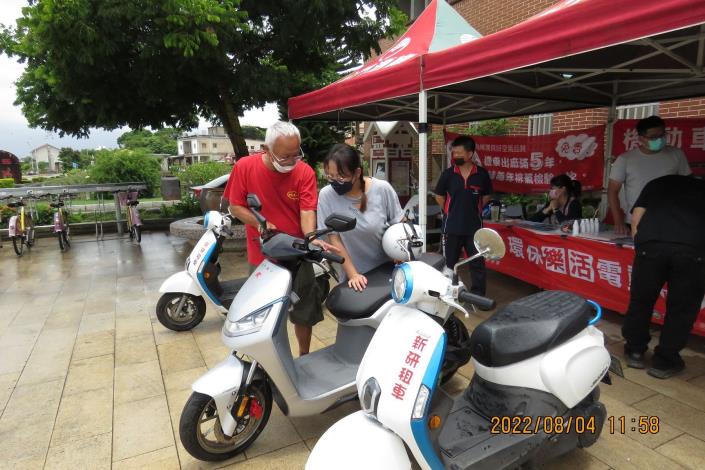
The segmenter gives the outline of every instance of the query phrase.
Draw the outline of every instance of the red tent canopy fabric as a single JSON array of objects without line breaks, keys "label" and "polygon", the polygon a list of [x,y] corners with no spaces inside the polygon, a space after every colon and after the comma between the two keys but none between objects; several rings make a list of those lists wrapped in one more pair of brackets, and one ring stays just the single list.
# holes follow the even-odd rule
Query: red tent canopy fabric
[{"label": "red tent canopy fabric", "polygon": [[370,102],[380,99],[402,96],[419,92],[420,86],[420,57],[427,53],[477,39],[480,35],[455,10],[442,0],[433,0],[412,25],[395,43],[391,48],[359,69],[334,83],[318,90],[289,99],[289,114],[292,119],[305,116]]},{"label": "red tent canopy fabric", "polygon": [[599,0],[566,0],[519,24],[473,42],[428,55],[425,59],[423,78],[424,88],[429,89],[495,74],[572,55],[699,24],[705,22],[705,0],[651,0],[629,1]]},{"label": "red tent canopy fabric", "polygon": [[[428,123],[465,122],[507,116],[636,103],[705,95],[705,78],[703,72],[703,46],[705,35],[705,0],[643,0],[630,2],[609,0],[565,0],[520,24],[468,43],[435,52],[423,53],[395,66],[383,67],[371,73],[355,74],[317,91],[289,99],[289,114],[292,119],[389,120],[418,121],[418,92],[428,90]],[[421,32],[421,16],[407,34]]]}]

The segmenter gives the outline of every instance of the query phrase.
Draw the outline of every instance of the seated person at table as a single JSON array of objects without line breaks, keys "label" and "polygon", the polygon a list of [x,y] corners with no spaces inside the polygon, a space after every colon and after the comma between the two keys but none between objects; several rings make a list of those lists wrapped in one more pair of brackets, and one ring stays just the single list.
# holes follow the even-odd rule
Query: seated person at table
[{"label": "seated person at table", "polygon": [[531,221],[538,222],[543,222],[548,218],[548,223],[559,224],[567,220],[580,219],[582,216],[582,207],[578,198],[581,192],[581,184],[576,180],[572,180],[567,174],[561,174],[551,179],[550,183],[552,188],[549,193],[550,201],[539,211],[528,219]]}]

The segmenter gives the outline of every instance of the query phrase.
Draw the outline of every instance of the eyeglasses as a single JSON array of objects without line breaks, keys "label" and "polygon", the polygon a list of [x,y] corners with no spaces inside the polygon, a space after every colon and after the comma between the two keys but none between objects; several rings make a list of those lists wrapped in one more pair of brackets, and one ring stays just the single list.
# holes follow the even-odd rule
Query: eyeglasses
[{"label": "eyeglasses", "polygon": [[341,176],[333,177],[327,174],[325,174],[325,178],[326,178],[328,182],[337,182],[341,184],[352,181],[353,177],[345,178]]},{"label": "eyeglasses", "polygon": [[299,152],[297,155],[281,157],[281,158],[277,156],[274,152],[270,150],[270,153],[273,158],[277,160],[277,162],[281,164],[286,163],[293,163],[297,162],[302,159],[303,159],[304,155],[303,149],[299,148]]}]

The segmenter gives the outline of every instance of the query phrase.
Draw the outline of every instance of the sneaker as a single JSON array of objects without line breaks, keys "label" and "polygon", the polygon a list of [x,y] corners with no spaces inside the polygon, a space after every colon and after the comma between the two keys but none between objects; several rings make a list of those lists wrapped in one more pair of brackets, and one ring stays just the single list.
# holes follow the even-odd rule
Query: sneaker
[{"label": "sneaker", "polygon": [[681,357],[678,355],[672,358],[666,358],[654,353],[652,367],[647,370],[647,373],[652,376],[661,379],[667,379],[677,374],[685,369],[685,364]]},{"label": "sneaker", "polygon": [[631,368],[641,369],[645,369],[645,358],[644,353],[640,353],[631,351],[628,351],[625,347],[625,358],[627,366]]}]

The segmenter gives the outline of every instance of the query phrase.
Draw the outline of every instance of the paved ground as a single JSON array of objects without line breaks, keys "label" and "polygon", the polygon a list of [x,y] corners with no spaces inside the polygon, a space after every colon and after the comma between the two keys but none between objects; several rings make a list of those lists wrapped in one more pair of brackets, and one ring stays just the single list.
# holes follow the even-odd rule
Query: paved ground
[{"label": "paved ground", "polygon": [[[216,465],[195,461],[182,449],[177,436],[178,420],[192,381],[227,355],[218,338],[222,318],[210,310],[203,324],[193,331],[177,334],[164,329],[154,317],[158,286],[167,275],[181,269],[189,249],[164,233],[145,234],[141,247],[120,238],[97,243],[90,236],[76,241],[72,250],[62,255],[53,239],[41,239],[37,248],[19,260],[7,243],[0,251],[0,468],[116,468],[201,468],[302,469],[310,449],[328,426],[355,408],[354,404],[326,415],[303,419],[287,419],[276,408],[265,431],[244,456]],[[577,450],[552,463],[548,468],[605,469],[637,469],[705,468],[705,342],[696,337],[684,355],[688,368],[682,376],[664,382],[649,377],[642,371],[627,370],[627,379],[616,378],[613,386],[602,386],[603,399],[612,417],[659,416],[661,424],[658,434],[641,435],[627,427],[627,435],[611,434],[605,429],[599,443],[586,450]],[[490,275],[489,294],[503,303],[534,291],[529,285],[498,275]],[[610,315],[601,324],[615,353],[620,353],[619,316]],[[314,347],[318,348],[333,341],[336,323],[329,318],[315,329]],[[230,266],[225,275],[243,274],[246,269],[243,257],[227,253],[223,263]],[[448,386],[453,390],[463,390],[473,372],[468,366]],[[471,329],[481,320],[474,318],[466,322]]]}]

